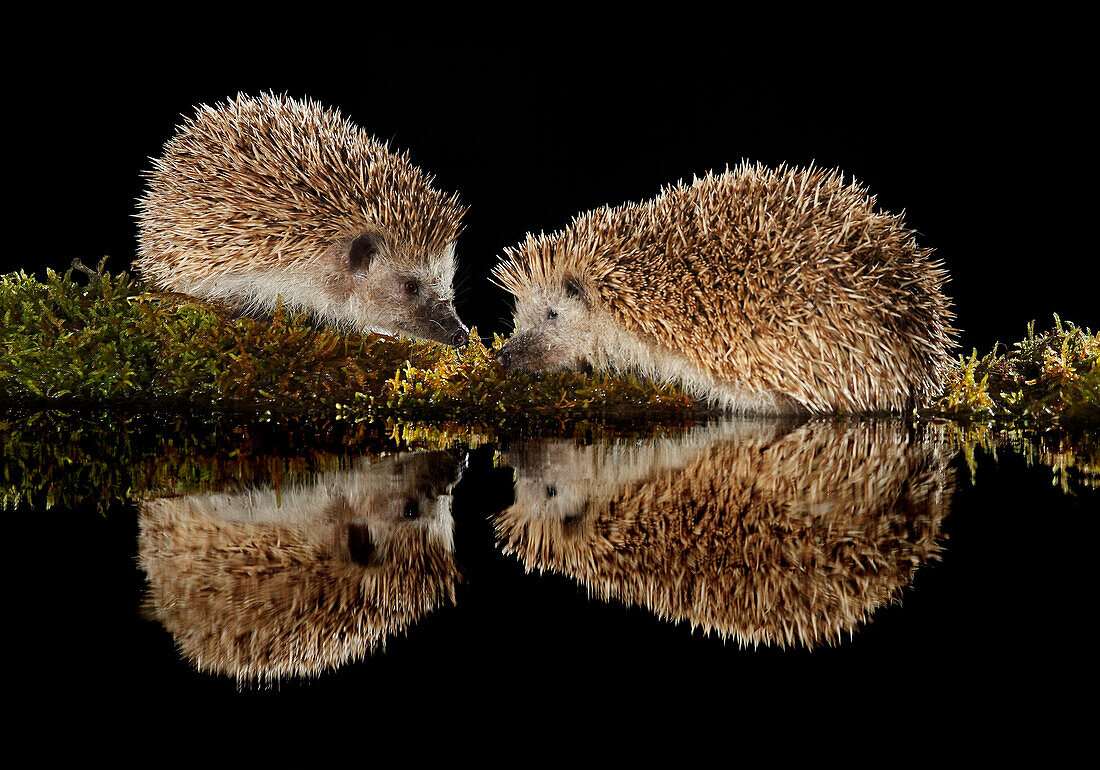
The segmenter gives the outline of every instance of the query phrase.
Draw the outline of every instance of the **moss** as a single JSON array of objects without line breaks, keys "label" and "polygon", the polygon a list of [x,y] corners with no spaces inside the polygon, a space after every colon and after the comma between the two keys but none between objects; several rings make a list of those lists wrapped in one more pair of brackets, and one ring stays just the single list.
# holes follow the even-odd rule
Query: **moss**
[{"label": "moss", "polygon": [[[707,411],[675,387],[608,373],[545,372],[536,374],[506,374],[492,359],[504,341],[497,335],[488,347],[477,336],[462,350],[431,343],[318,329],[279,310],[269,323],[232,316],[219,307],[180,295],[152,291],[127,274],[110,275],[101,266],[86,284],[75,281],[72,270],[62,275],[50,272],[43,283],[21,272],[0,276],[0,399],[5,403],[50,405],[101,404],[187,408],[217,408],[317,415],[317,419],[397,417],[503,426],[519,417],[537,424],[598,414],[610,420],[684,419]],[[1096,334],[1055,318],[1055,329],[1038,335],[1030,324],[1026,338],[1007,351],[996,345],[990,354],[961,359],[943,392],[921,415],[970,420],[997,420],[1007,427],[1100,423],[1100,343]]]},{"label": "moss", "polygon": [[440,354],[440,347],[372,336],[347,336],[314,327],[278,311],[270,323],[231,317],[217,307],[182,296],[149,291],[127,274],[114,275],[102,271],[85,286],[74,282],[71,271],[61,276],[50,271],[44,284],[21,272],[0,276],[0,348],[0,397],[10,401],[185,403],[199,405],[246,406],[253,409],[304,408],[350,398],[355,393],[381,393],[390,374],[407,361],[426,367]]},{"label": "moss", "polygon": [[[100,510],[124,500],[259,483],[279,485],[319,471],[343,467],[356,455],[407,449],[475,448],[529,435],[570,437],[589,442],[608,437],[646,437],[677,432],[707,415],[677,388],[609,374],[550,373],[506,375],[492,358],[504,341],[498,336],[487,346],[476,337],[463,349],[370,335],[346,335],[316,328],[281,311],[268,323],[233,317],[219,307],[184,296],[152,291],[125,273],[111,276],[101,266],[86,283],[50,272],[43,283],[21,272],[0,278],[0,508],[96,505]],[[1054,482],[1068,492],[1080,485],[1100,487],[1100,342],[1095,334],[1054,317],[1054,329],[1040,334],[1030,324],[1026,338],[1009,348],[961,359],[943,392],[917,419],[942,421],[948,436],[976,473],[976,455],[1008,449],[1052,470]]]},{"label": "moss", "polygon": [[1034,322],[1028,325],[1026,337],[1008,350],[997,344],[991,352],[979,358],[975,350],[969,358],[962,358],[948,380],[943,391],[928,409],[923,410],[923,415],[938,415],[967,420],[995,420],[1004,428],[1022,429],[1037,425],[1080,426],[1100,423],[1100,337],[1089,330],[1064,322],[1055,315],[1053,329],[1037,335]]},{"label": "moss", "polygon": [[[352,420],[301,413],[289,415],[235,411],[205,411],[195,414],[98,408],[89,409],[9,410],[0,413],[0,510],[20,506],[74,508],[90,502],[102,511],[112,504],[124,501],[257,484],[283,485],[321,471],[344,468],[358,456],[408,450],[464,450],[507,441],[532,429],[530,423],[503,431],[487,424],[371,418]],[[560,419],[537,426],[538,435],[576,438],[589,442],[600,439],[674,434],[688,424],[656,421],[633,425],[613,421]]]},{"label": "moss", "polygon": [[[559,419],[534,427],[525,421],[502,428],[481,424],[373,418],[352,421],[301,414],[291,416],[233,411],[208,411],[194,415],[99,408],[75,410],[11,410],[0,414],[0,509],[95,506],[102,513],[116,503],[207,490],[237,489],[247,485],[269,485],[279,488],[319,472],[345,468],[362,455],[421,449],[458,450],[507,445],[513,440],[532,433],[590,443],[614,438],[634,441],[678,436],[696,421],[646,421],[633,424],[595,419]],[[1003,429],[988,423],[936,420],[936,434],[959,451],[971,469],[971,481],[978,481],[978,456],[983,453],[996,458],[1000,451],[1018,452],[1031,465],[1050,468],[1053,483],[1069,494],[1082,487],[1100,487],[1100,436],[1093,431]]]},{"label": "moss", "polygon": [[28,404],[127,403],[306,412],[352,416],[404,413],[502,422],[518,414],[555,414],[591,410],[610,410],[625,419],[643,413],[687,413],[696,409],[689,398],[675,388],[608,374],[506,375],[491,356],[504,343],[498,336],[488,348],[477,336],[461,351],[433,343],[319,329],[280,310],[269,323],[230,315],[219,307],[181,295],[152,291],[127,274],[110,275],[101,266],[88,283],[77,283],[71,270],[63,275],[50,272],[42,283],[22,272],[0,276],[0,400]]},{"label": "moss", "polygon": [[71,508],[92,500],[101,509],[116,501],[254,483],[276,483],[339,467],[351,453],[376,452],[393,448],[379,425],[312,420],[285,420],[266,415],[239,413],[210,413],[199,415],[136,412],[105,409],[26,411],[15,409],[0,414],[0,508],[11,508],[22,502],[38,508],[59,505]]},{"label": "moss", "polygon": [[[476,338],[462,350],[447,349],[427,367],[408,361],[387,382],[383,398],[370,401],[367,409],[420,415],[463,414],[499,423],[518,413],[529,415],[574,415],[595,410],[610,413],[624,421],[648,414],[690,413],[696,409],[691,399],[673,386],[653,383],[630,375],[622,376],[604,372],[586,374],[571,372],[505,373],[492,357],[505,341],[497,334],[489,348]],[[365,406],[361,397],[352,408]]]},{"label": "moss", "polygon": [[941,423],[943,434],[948,443],[960,451],[969,470],[971,483],[978,483],[978,456],[983,453],[996,461],[1002,451],[1010,451],[1023,457],[1029,467],[1048,467],[1052,475],[1052,483],[1065,493],[1073,495],[1078,488],[1100,488],[1100,434],[1086,426],[1077,426],[1072,429],[1051,426],[1029,427],[1010,427],[993,422],[947,420]]},{"label": "moss", "polygon": [[921,418],[950,417],[948,435],[962,451],[974,480],[977,472],[977,454],[981,452],[996,457],[999,450],[1010,450],[1023,456],[1030,465],[1051,468],[1054,483],[1067,493],[1078,487],[1100,487],[1100,436],[1095,429],[1100,420],[1100,336],[1054,315],[1053,329],[1036,334],[1034,321],[1028,325],[1026,337],[1009,348],[996,344],[991,352],[979,357],[976,351],[961,359],[932,406],[921,411]]}]

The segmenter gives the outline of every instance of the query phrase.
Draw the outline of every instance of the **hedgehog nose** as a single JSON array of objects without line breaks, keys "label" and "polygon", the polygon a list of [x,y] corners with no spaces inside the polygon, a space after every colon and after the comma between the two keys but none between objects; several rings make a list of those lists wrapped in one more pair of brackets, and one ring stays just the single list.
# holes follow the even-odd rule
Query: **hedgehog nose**
[{"label": "hedgehog nose", "polygon": [[451,338],[451,344],[456,347],[464,346],[468,340],[468,334],[466,328],[461,328],[453,334]]}]

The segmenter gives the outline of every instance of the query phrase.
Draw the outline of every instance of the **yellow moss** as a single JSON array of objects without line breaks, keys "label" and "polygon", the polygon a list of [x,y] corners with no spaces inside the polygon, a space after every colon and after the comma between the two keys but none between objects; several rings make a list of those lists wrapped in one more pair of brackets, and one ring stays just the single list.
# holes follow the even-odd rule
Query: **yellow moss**
[{"label": "yellow moss", "polygon": [[[684,417],[704,410],[675,386],[604,372],[505,373],[493,358],[505,341],[498,335],[487,345],[474,333],[464,349],[373,335],[347,335],[323,329],[278,311],[269,324],[231,316],[219,307],[180,295],[151,291],[126,274],[110,275],[101,266],[86,285],[51,272],[43,283],[21,272],[0,276],[0,398],[10,403],[172,405],[303,412],[349,420],[378,415],[500,424],[516,418],[537,419],[597,413],[618,420]],[[1093,424],[1100,422],[1100,339],[1090,331],[1056,318],[1054,330],[1038,335],[1030,324],[1026,338],[1004,354],[998,345],[990,354],[962,359],[940,396],[921,414],[1012,423]]]},{"label": "yellow moss", "polygon": [[157,403],[316,412],[349,418],[371,414],[410,414],[500,420],[509,416],[571,410],[689,412],[695,407],[689,398],[674,388],[608,374],[551,373],[539,375],[507,375],[492,357],[504,342],[498,335],[487,348],[473,330],[471,342],[461,349],[425,342],[318,329],[279,310],[269,323],[230,316],[223,308],[180,295],[151,291],[125,274],[113,276],[101,268],[87,285],[76,284],[71,271],[62,276],[50,272],[44,284],[21,272],[0,276],[0,316],[5,320],[0,340],[6,355],[0,363],[0,396],[11,402]]},{"label": "yellow moss", "polygon": [[959,367],[950,375],[942,393],[922,414],[950,416],[959,419],[996,419],[1002,423],[1094,424],[1100,421],[1100,337],[1088,329],[1083,329],[1054,316],[1054,329],[1036,335],[1033,321],[1028,327],[1026,338],[1002,354],[998,343],[989,354],[979,358],[975,350],[968,359],[960,359]]}]

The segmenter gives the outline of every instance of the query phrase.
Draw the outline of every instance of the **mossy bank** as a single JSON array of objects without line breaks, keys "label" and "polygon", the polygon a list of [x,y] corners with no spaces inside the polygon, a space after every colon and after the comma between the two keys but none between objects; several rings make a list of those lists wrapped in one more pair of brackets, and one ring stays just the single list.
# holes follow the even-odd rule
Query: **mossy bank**
[{"label": "mossy bank", "polygon": [[[492,358],[504,341],[497,336],[488,346],[475,336],[465,348],[372,335],[347,335],[313,326],[278,309],[268,322],[233,316],[216,306],[181,295],[152,291],[126,273],[111,275],[100,266],[86,281],[50,272],[44,282],[20,272],[0,276],[0,399],[6,405],[151,405],[165,407],[306,413],[324,416],[414,415],[419,419],[451,419],[499,425],[520,417],[533,420],[595,414],[625,420],[691,417],[707,411],[674,386],[600,372],[506,373]],[[989,355],[962,358],[943,389],[918,416],[945,416],[964,421],[996,421],[1010,427],[1095,425],[1100,422],[1100,336],[1055,317],[1053,330],[1037,332],[1032,324],[1023,340],[1010,347],[997,346]]]},{"label": "mossy bank", "polygon": [[499,338],[487,346],[475,336],[465,348],[372,335],[347,335],[313,326],[278,309],[268,322],[230,315],[216,306],[176,294],[153,291],[127,274],[110,275],[101,269],[86,282],[51,272],[43,283],[21,272],[0,276],[0,397],[6,405],[151,404],[164,407],[217,408],[352,415],[405,413],[496,422],[524,413],[532,416],[604,409],[632,418],[641,414],[675,416],[700,411],[690,399],[675,388],[607,374],[506,375],[491,357],[503,342]]}]

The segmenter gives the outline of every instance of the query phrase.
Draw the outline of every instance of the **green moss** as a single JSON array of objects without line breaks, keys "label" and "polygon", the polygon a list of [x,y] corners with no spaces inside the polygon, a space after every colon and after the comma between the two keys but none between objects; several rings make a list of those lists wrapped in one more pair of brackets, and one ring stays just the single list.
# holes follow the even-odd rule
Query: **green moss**
[{"label": "green moss", "polygon": [[1028,327],[1026,338],[1007,350],[998,343],[991,352],[979,358],[975,350],[969,358],[962,358],[937,399],[923,414],[940,415],[967,420],[997,420],[1003,428],[1021,428],[1037,425],[1079,426],[1100,423],[1100,337],[1091,331],[1062,321],[1055,315],[1053,330],[1036,335],[1033,321]]},{"label": "green moss", "polygon": [[[281,488],[321,471],[344,469],[362,455],[411,450],[466,450],[488,445],[504,446],[525,435],[560,437],[588,443],[615,438],[636,441],[680,435],[694,420],[627,423],[594,419],[560,419],[536,425],[523,420],[503,428],[483,424],[372,418],[350,421],[307,414],[283,415],[234,411],[207,411],[196,415],[97,408],[90,409],[0,412],[0,510],[19,507],[76,509],[89,504],[101,512],[130,500],[265,485]],[[971,480],[978,483],[978,455],[1009,451],[1022,455],[1030,465],[1050,468],[1053,482],[1070,495],[1082,487],[1100,487],[1100,435],[1093,431],[1003,429],[988,423],[936,420],[936,435],[960,450],[971,471]]]},{"label": "green moss", "polygon": [[72,270],[63,275],[50,272],[43,283],[21,272],[0,276],[0,400],[26,404],[127,403],[307,412],[344,417],[402,413],[500,422],[518,414],[553,414],[606,409],[627,418],[641,414],[692,412],[693,402],[675,388],[608,374],[506,375],[491,356],[503,343],[499,336],[488,348],[476,337],[461,351],[438,344],[370,335],[347,335],[314,327],[279,310],[270,323],[231,316],[219,307],[180,295],[151,291],[127,274],[111,275],[102,266],[86,285],[75,281]]},{"label": "green moss", "polygon": [[295,445],[302,431],[280,431],[261,421],[240,421],[219,413],[200,417],[115,412],[100,409],[85,411],[8,412],[0,415],[0,508],[11,508],[22,502],[32,506],[73,508],[92,500],[101,508],[134,497],[179,494],[199,489],[223,487],[235,483],[268,482],[338,466],[343,453],[343,442],[326,430],[312,431],[302,446]]},{"label": "green moss", "polygon": [[1051,468],[1054,483],[1068,493],[1078,486],[1100,488],[1100,435],[1095,428],[1100,421],[1100,337],[1091,331],[1066,322],[1055,316],[1052,330],[1036,334],[1034,322],[1028,325],[1026,338],[1005,349],[998,343],[991,352],[979,358],[975,350],[968,358],[961,358],[942,392],[930,407],[921,411],[921,418],[949,417],[948,436],[962,450],[973,479],[977,472],[977,454],[983,452],[995,458],[1001,449],[1021,454],[1030,465]]},{"label": "green moss", "polygon": [[[370,408],[427,416],[440,413],[458,413],[498,422],[519,412],[529,416],[574,415],[594,410],[612,413],[621,419],[635,419],[642,416],[693,412],[695,408],[691,399],[673,386],[657,384],[632,376],[622,376],[609,373],[542,372],[534,374],[505,374],[493,357],[505,342],[498,334],[488,348],[476,338],[462,350],[448,348],[427,367],[409,361],[388,380],[384,398],[371,401]],[[361,398],[355,406],[363,407]]]},{"label": "green moss", "polygon": [[[37,508],[73,508],[92,503],[102,512],[113,504],[131,500],[263,484],[279,487],[318,472],[344,468],[358,456],[396,451],[469,449],[504,441],[531,429],[531,423],[504,432],[486,424],[367,418],[352,421],[303,413],[289,415],[219,410],[190,414],[99,408],[0,411],[0,510],[26,505]],[[672,434],[684,428],[684,423],[650,422],[633,426],[615,422],[561,419],[539,425],[538,434],[592,440]]]},{"label": "green moss", "polygon": [[[504,341],[497,336],[488,347],[476,337],[462,350],[429,343],[321,330],[279,311],[270,323],[234,317],[218,307],[185,296],[151,291],[126,274],[110,275],[101,267],[87,283],[50,272],[43,283],[21,272],[0,278],[0,509],[17,505],[77,507],[90,501],[102,510],[117,501],[256,483],[279,485],[315,472],[341,467],[360,454],[407,449],[475,448],[527,435],[571,437],[586,441],[613,436],[646,437],[679,430],[706,415],[678,389],[605,373],[551,373],[506,375],[492,358]],[[1038,335],[1030,325],[1025,339],[1008,349],[962,359],[943,392],[917,419],[940,419],[975,473],[975,454],[1007,448],[1053,470],[1054,481],[1067,491],[1081,484],[1100,487],[1100,342],[1095,334],[1055,318],[1054,329]]]},{"label": "green moss", "polygon": [[[518,417],[535,422],[597,414],[616,420],[683,418],[706,411],[675,387],[605,372],[507,374],[492,359],[504,341],[498,336],[487,346],[475,336],[464,349],[373,335],[348,335],[318,328],[280,311],[270,323],[234,317],[218,307],[186,296],[152,291],[125,273],[111,276],[101,266],[86,284],[51,272],[43,283],[21,272],[0,277],[0,401],[38,405],[121,404],[292,412],[349,418],[400,416],[502,425]],[[1029,325],[1027,337],[1010,350],[962,359],[943,392],[922,415],[970,420],[996,419],[1008,426],[1042,424],[1094,424],[1100,421],[1100,343],[1096,334],[1055,318],[1055,329],[1039,335]]]},{"label": "green moss", "polygon": [[426,366],[439,355],[440,347],[373,336],[344,336],[332,331],[318,330],[279,311],[270,323],[228,316],[216,307],[181,296],[148,291],[126,274],[114,276],[102,271],[86,285],[76,284],[70,271],[63,276],[50,272],[44,284],[22,273],[0,276],[0,349],[0,397],[10,401],[184,403],[262,408],[305,408],[362,393],[381,393],[390,374],[407,361]]},{"label": "green moss", "polygon": [[1048,467],[1052,474],[1052,483],[1065,493],[1073,495],[1078,488],[1100,488],[1100,434],[1083,425],[1068,429],[1054,426],[1010,427],[995,422],[963,421],[942,421],[944,435],[948,443],[960,451],[969,469],[971,482],[978,483],[978,456],[983,453],[996,461],[1002,451],[1010,451],[1023,457],[1029,467]]}]

